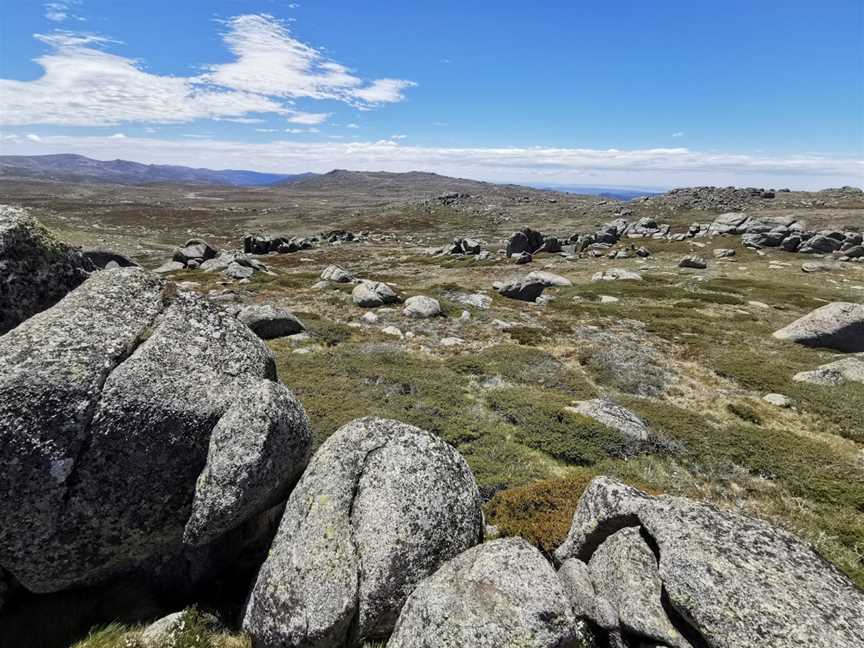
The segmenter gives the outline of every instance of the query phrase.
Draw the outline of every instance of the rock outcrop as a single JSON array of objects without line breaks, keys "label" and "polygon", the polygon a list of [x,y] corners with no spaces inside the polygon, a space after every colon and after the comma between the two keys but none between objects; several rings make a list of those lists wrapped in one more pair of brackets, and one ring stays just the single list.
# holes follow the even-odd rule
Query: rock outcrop
[{"label": "rock outcrop", "polygon": [[52,308],[34,316],[0,339],[0,512],[0,563],[29,591],[43,593],[102,581],[145,564],[179,555],[185,550],[183,536],[193,543],[219,537],[284,498],[307,462],[311,438],[305,413],[285,387],[276,383],[273,356],[246,326],[200,297],[180,295],[156,276],[136,268],[98,272]]},{"label": "rock outcrop", "polygon": [[844,302],[835,302],[816,309],[774,333],[775,338],[794,342],[810,347],[824,347],[846,352],[864,352],[864,304]]},{"label": "rock outcrop", "polygon": [[523,301],[535,302],[541,295],[548,284],[543,281],[526,276],[521,278],[514,278],[506,281],[493,283],[493,288],[501,295],[508,298]]},{"label": "rock outcrop", "polygon": [[10,330],[29,317],[51,306],[84,281],[95,266],[82,252],[59,241],[26,210],[0,204],[0,335]]},{"label": "rock outcrop", "polygon": [[250,596],[243,625],[257,647],[266,648],[289,645],[312,647],[357,646],[365,639],[388,636],[405,601],[415,586],[445,562],[481,541],[483,526],[479,492],[470,469],[458,453],[432,434],[409,425],[389,420],[365,417],[342,427],[321,446],[289,499],[280,528]]},{"label": "rock outcrop", "polygon": [[521,538],[507,538],[485,543],[467,551],[442,566],[434,575],[420,583],[407,600],[387,648],[498,648],[509,646],[524,648],[567,648],[574,646],[581,633],[571,606],[553,569],[539,551]]},{"label": "rock outcrop", "polygon": [[[858,647],[864,634],[864,592],[792,534],[761,521],[715,509],[708,505],[677,497],[654,497],[603,476],[594,479],[581,497],[567,540],[555,551],[556,560],[563,563],[574,558],[588,563],[595,593],[613,605],[620,618],[620,631],[635,641],[659,641],[658,629],[665,635],[658,643],[666,645],[691,645],[732,648],[772,646],[778,648],[821,645],[843,648]],[[635,606],[621,598],[624,578],[627,590],[643,597],[651,592],[651,605],[646,600]],[[653,610],[648,620],[626,622],[628,607],[644,615]],[[665,620],[658,618],[657,591],[663,591]],[[619,532],[630,528],[623,540]],[[677,635],[670,635],[669,622]],[[632,555],[638,555],[638,570]],[[605,564],[601,574],[599,561]]]}]

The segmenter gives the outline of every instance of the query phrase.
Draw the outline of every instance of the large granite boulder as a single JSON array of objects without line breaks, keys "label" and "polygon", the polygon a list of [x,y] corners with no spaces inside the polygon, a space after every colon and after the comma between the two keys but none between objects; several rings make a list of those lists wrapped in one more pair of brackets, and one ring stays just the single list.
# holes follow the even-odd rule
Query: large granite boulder
[{"label": "large granite boulder", "polygon": [[406,299],[403,314],[407,317],[422,319],[426,319],[443,315],[442,309],[438,300],[424,295],[416,295]]},{"label": "large granite boulder", "polygon": [[508,538],[485,543],[463,553],[444,565],[433,575],[419,584],[406,602],[387,647],[392,648],[498,648],[509,646],[524,648],[571,648],[581,636],[581,631],[562,586],[551,566],[537,549],[521,538]]},{"label": "large granite boulder", "polygon": [[95,266],[82,252],[59,241],[26,210],[0,204],[0,335],[10,330],[29,317],[51,306],[84,281]]},{"label": "large granite boulder", "polygon": [[306,464],[311,440],[306,414],[287,389],[276,382],[273,355],[245,325],[202,298],[181,294],[156,276],[138,269],[117,269],[97,273],[52,308],[36,315],[0,339],[0,493],[0,564],[31,592],[44,593],[101,581],[159,559],[174,557],[185,551],[184,531],[190,544],[219,537],[284,498]]},{"label": "large granite boulder", "polygon": [[392,420],[364,418],[345,425],[321,446],[289,499],[281,525],[249,599],[243,624],[257,648],[274,648],[284,646],[326,647],[359,646],[366,639],[388,636],[405,601],[415,586],[445,562],[481,541],[483,527],[480,497],[472,473],[458,452],[433,435],[415,427]]},{"label": "large granite boulder", "polygon": [[[812,645],[852,648],[859,646],[864,633],[864,593],[839,571],[792,534],[755,519],[718,510],[706,504],[670,496],[654,497],[603,476],[594,479],[581,497],[567,538],[554,554],[559,563],[576,558],[591,565],[598,555],[604,562],[621,561],[616,532],[630,527],[627,552],[635,552],[635,536],[641,536],[655,559],[669,623],[691,644],[725,648],[788,648]],[[639,587],[656,594],[657,586],[653,570],[634,582],[635,566],[620,567],[610,578],[591,569],[592,582],[598,594],[608,601],[618,601],[617,613],[624,614],[616,592],[625,571],[629,590]],[[636,640],[647,641],[646,630],[624,624],[622,619],[622,629]],[[642,569],[650,566],[647,553],[640,547]],[[668,645],[686,645],[668,636],[661,643]],[[659,623],[655,606],[652,624]],[[626,565],[633,562],[630,558],[620,564]]]},{"label": "large granite boulder", "polygon": [[508,298],[523,301],[533,302],[540,297],[547,286],[546,282],[542,280],[530,277],[527,275],[521,278],[512,278],[506,281],[493,283],[493,288],[501,295]]},{"label": "large granite boulder", "polygon": [[525,253],[532,254],[539,250],[543,244],[544,240],[544,236],[539,232],[526,227],[512,234],[506,246],[506,254],[508,258],[515,254]]},{"label": "large granite boulder", "polygon": [[794,342],[809,347],[824,347],[846,352],[864,352],[864,304],[844,302],[835,302],[821,307],[802,317],[772,334],[775,338]]}]

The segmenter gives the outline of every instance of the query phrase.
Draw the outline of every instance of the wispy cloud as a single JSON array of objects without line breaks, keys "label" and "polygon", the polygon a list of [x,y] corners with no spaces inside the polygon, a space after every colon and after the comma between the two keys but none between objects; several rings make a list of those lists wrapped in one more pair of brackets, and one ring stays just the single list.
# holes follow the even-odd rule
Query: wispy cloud
[{"label": "wispy cloud", "polygon": [[226,119],[254,124],[256,114],[276,114],[293,123],[311,125],[322,124],[330,113],[298,111],[292,104],[295,99],[336,100],[364,110],[404,99],[402,92],[413,82],[386,78],[365,82],[345,66],[327,59],[317,50],[292,37],[285,24],[268,15],[243,15],[226,22],[225,43],[236,56],[235,62],[204,67],[203,74],[190,77],[157,75],[146,71],[142,63],[107,51],[109,47],[122,44],[101,35],[61,31],[34,36],[50,48],[50,52],[34,60],[45,70],[41,77],[32,81],[0,79],[0,125],[48,124],[68,126],[106,126],[135,122],[164,123],[183,123],[201,119]]},{"label": "wispy cloud", "polygon": [[71,19],[73,20],[84,21],[84,18],[73,13],[73,8],[81,5],[81,0],[57,0],[53,2],[48,2],[44,4],[45,16],[47,19],[55,22],[63,22]]},{"label": "wispy cloud", "polygon": [[680,131],[679,131],[672,133],[671,137],[672,136],[674,138],[679,138],[684,136],[684,133]]},{"label": "wispy cloud", "polygon": [[13,154],[72,152],[101,159],[125,158],[143,162],[180,164],[218,168],[245,168],[273,172],[326,171],[336,168],[400,171],[423,169],[450,175],[488,180],[580,184],[602,183],[637,186],[684,186],[696,184],[732,184],[764,186],[786,186],[815,189],[844,184],[859,184],[864,172],[864,161],[848,157],[816,155],[771,156],[693,151],[685,148],[615,150],[528,147],[518,148],[454,148],[407,146],[391,139],[374,142],[346,141],[305,142],[282,140],[255,144],[199,138],[194,141],[176,141],[152,138],[41,136],[38,140],[23,135],[4,141],[4,153]]}]

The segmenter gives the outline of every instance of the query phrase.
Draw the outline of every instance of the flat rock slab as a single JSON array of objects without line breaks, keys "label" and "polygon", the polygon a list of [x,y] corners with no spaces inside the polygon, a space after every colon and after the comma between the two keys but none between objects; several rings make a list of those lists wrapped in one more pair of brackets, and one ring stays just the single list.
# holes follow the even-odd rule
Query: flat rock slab
[{"label": "flat rock slab", "polygon": [[243,626],[258,647],[273,648],[284,646],[327,647],[362,644],[363,639],[389,636],[404,602],[415,586],[445,562],[481,541],[483,526],[479,492],[467,464],[455,450],[430,433],[396,421],[368,418],[348,423],[322,445],[290,497],[269,555],[260,572],[246,608]]},{"label": "flat rock slab", "polygon": [[520,538],[508,538],[485,543],[467,551],[445,564],[432,576],[421,583],[408,598],[387,648],[498,648],[504,647],[535,648],[560,648],[572,646],[580,636],[575,616],[553,569],[538,550]]},{"label": "flat rock slab", "polygon": [[647,440],[649,435],[647,423],[634,413],[608,399],[593,399],[579,403],[570,409],[578,413],[591,418],[615,430],[628,437],[642,441]]}]

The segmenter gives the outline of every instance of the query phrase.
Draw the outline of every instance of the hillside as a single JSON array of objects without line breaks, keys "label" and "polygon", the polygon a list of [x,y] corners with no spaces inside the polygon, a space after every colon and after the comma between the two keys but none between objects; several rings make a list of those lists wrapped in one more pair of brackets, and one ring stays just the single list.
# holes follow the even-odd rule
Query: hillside
[{"label": "hillside", "polygon": [[264,173],[242,170],[216,170],[168,165],[151,165],[123,160],[101,161],[79,155],[60,154],[39,156],[0,156],[0,177],[38,179],[68,182],[93,182],[138,185],[157,183],[224,185],[233,186],[257,186],[270,185],[278,182],[287,183],[304,177],[308,174],[293,175]]}]

